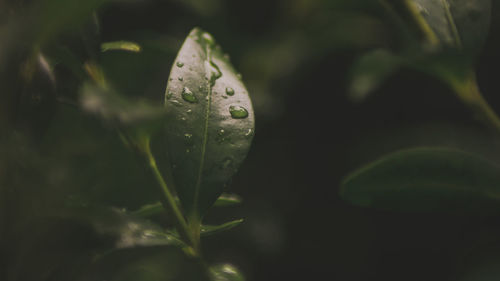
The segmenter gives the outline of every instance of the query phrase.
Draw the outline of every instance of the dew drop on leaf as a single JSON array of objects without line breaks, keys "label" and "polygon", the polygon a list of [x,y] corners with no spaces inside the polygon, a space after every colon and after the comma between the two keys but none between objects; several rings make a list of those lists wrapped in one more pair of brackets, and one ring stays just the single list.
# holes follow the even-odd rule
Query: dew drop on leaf
[{"label": "dew drop on leaf", "polygon": [[249,130],[244,134],[247,138],[253,135],[253,130],[250,128],[251,129],[247,129]]},{"label": "dew drop on leaf", "polygon": [[205,32],[202,35],[203,40],[205,40],[205,42],[209,45],[215,45],[215,41],[213,37],[209,33]]},{"label": "dew drop on leaf", "polygon": [[216,80],[220,78],[222,75],[222,73],[219,68],[214,62],[210,61],[208,62],[207,63],[207,67],[210,71],[210,78],[209,76],[207,80],[209,80],[211,85],[213,86],[214,85]]},{"label": "dew drop on leaf", "polygon": [[229,111],[232,117],[232,118],[239,119],[247,118],[248,116],[248,112],[244,107],[237,105],[232,105],[229,107]]},{"label": "dew drop on leaf", "polygon": [[178,107],[182,106],[182,103],[177,100],[173,99],[175,100],[170,100],[170,102],[176,106],[180,106]]},{"label": "dew drop on leaf", "polygon": [[184,87],[181,95],[184,100],[191,103],[196,103],[197,101],[197,99],[193,92],[188,88],[186,87]]},{"label": "dew drop on leaf", "polygon": [[179,60],[176,64],[177,67],[182,68],[184,65],[184,63],[180,61]]},{"label": "dew drop on leaf", "polygon": [[235,93],[233,88],[229,87],[227,87],[226,90],[226,94],[230,96],[233,96],[234,94]]}]

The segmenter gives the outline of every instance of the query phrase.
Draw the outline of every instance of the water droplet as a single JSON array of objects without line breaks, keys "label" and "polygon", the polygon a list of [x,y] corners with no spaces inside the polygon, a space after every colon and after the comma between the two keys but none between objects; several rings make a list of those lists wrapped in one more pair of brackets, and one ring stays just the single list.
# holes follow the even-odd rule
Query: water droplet
[{"label": "water droplet", "polygon": [[179,82],[180,81],[183,81],[183,77],[178,77]]},{"label": "water droplet", "polygon": [[182,68],[184,65],[184,63],[180,61],[179,60],[176,64],[177,67]]},{"label": "water droplet", "polygon": [[199,87],[200,92],[202,89],[203,91],[203,86],[201,84]]},{"label": "water droplet", "polygon": [[248,116],[248,112],[244,107],[237,105],[232,105],[229,107],[229,111],[232,117],[236,119],[240,119],[247,118]]},{"label": "water droplet", "polygon": [[180,106],[178,107],[182,106],[182,103],[177,100],[173,99],[175,100],[170,100],[170,102],[176,106]]},{"label": "water droplet", "polygon": [[220,129],[217,133],[217,135],[216,139],[217,143],[221,144],[222,143],[226,140],[225,135],[225,131],[224,129]]},{"label": "water droplet", "polygon": [[214,45],[215,43],[215,41],[211,34],[210,34],[206,32],[205,31],[202,35],[203,40],[204,39],[206,43],[210,45]]},{"label": "water droplet", "polygon": [[190,140],[192,138],[192,134],[187,133],[185,134],[184,135],[184,136],[186,140]]},{"label": "water droplet", "polygon": [[209,68],[210,75],[211,76],[206,79],[210,81],[210,85],[214,85],[216,80],[220,78],[222,75],[222,73],[219,68],[213,61],[208,61],[210,62],[206,62],[206,66],[208,70]]},{"label": "water droplet", "polygon": [[250,130],[249,128],[245,134],[244,134],[247,138],[253,135],[253,131],[250,127]]},{"label": "water droplet", "polygon": [[169,91],[168,93],[167,91],[166,98],[168,100],[170,100],[172,97],[173,96],[173,92]]},{"label": "water droplet", "polygon": [[210,96],[208,94],[206,97],[205,95],[205,100],[208,102],[210,100]]},{"label": "water droplet", "polygon": [[184,87],[181,95],[184,100],[189,102],[192,103],[196,103],[198,101],[196,97],[192,91],[189,88],[185,87]]},{"label": "water droplet", "polygon": [[185,117],[181,117],[180,120],[182,121],[186,121],[186,118]]},{"label": "water droplet", "polygon": [[185,112],[189,114],[193,112],[191,111],[193,110],[189,109]]},{"label": "water droplet", "polygon": [[190,153],[192,151],[189,149],[190,148],[186,149],[186,153]]},{"label": "water droplet", "polygon": [[233,96],[235,92],[233,88],[229,87],[227,87],[226,90],[226,94],[230,96]]}]

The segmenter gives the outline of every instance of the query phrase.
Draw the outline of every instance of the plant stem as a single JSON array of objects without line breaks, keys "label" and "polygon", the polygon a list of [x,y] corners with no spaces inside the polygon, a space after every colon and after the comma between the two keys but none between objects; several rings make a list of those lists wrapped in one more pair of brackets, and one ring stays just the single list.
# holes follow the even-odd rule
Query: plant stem
[{"label": "plant stem", "polygon": [[176,202],[175,198],[170,190],[167,185],[162,175],[159,171],[156,161],[151,151],[150,144],[150,138],[145,138],[142,143],[143,152],[148,161],[149,166],[153,172],[161,190],[162,196],[160,201],[170,217],[173,221],[176,229],[179,234],[181,239],[188,245],[191,247],[191,251],[194,256],[200,256],[199,239],[196,239],[194,235],[191,233],[187,223],[183,215]]},{"label": "plant stem", "polygon": [[448,79],[448,81],[452,88],[464,104],[470,108],[481,120],[494,129],[500,134],[500,119],[499,117],[484,98],[479,89],[477,82],[475,73],[471,71],[464,80]]}]

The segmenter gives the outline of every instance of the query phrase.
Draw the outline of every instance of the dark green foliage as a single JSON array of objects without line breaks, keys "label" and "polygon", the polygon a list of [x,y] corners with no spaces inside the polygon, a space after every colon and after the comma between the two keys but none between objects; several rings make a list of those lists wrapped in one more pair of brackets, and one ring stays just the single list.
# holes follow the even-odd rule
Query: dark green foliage
[{"label": "dark green foliage", "polygon": [[384,208],[382,209],[413,211],[472,213],[486,214],[500,211],[500,167],[478,156],[460,151],[446,148],[416,148],[393,153],[372,163],[350,175],[342,182],[341,196],[346,200],[358,206]]}]

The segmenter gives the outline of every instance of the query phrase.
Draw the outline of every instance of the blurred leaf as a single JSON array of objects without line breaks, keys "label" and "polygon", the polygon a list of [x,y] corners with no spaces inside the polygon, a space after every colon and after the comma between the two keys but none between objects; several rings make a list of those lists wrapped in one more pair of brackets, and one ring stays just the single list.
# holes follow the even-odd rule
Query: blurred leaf
[{"label": "blurred leaf", "polygon": [[70,30],[77,27],[88,19],[94,11],[110,0],[90,0],[86,1],[70,0],[43,0],[41,1],[36,1],[31,12],[32,12],[32,16],[35,20],[33,28],[36,30],[37,37],[39,42],[45,43],[60,32]]},{"label": "blurred leaf", "polygon": [[146,247],[120,250],[104,256],[97,260],[93,266],[87,272],[83,278],[77,279],[81,281],[99,280],[126,281],[156,281],[160,280],[165,281],[176,281],[180,280],[187,281],[209,281],[208,271],[198,259],[188,257],[183,251],[176,247],[166,246],[162,247]]},{"label": "blurred leaf", "polygon": [[234,220],[223,224],[214,226],[215,225],[202,225],[201,230],[201,235],[203,236],[207,236],[219,233],[224,231],[229,230],[239,225],[245,221],[242,219],[237,219],[239,220]]},{"label": "blurred leaf", "polygon": [[141,246],[176,245],[180,246],[182,242],[165,232],[163,228],[149,221],[143,219],[128,215],[123,211],[116,209],[94,209],[80,208],[62,215],[62,217],[79,220],[91,226],[97,234],[107,237],[113,237],[114,243],[113,248],[127,248]]},{"label": "blurred leaf", "polygon": [[[466,54],[476,54],[487,36],[490,19],[491,0],[442,0],[438,1],[432,0],[412,0],[409,5],[420,24],[421,29],[423,30],[431,43],[435,40],[444,45],[464,50]],[[419,16],[425,20],[422,22]]]},{"label": "blurred leaf", "polygon": [[[142,217],[150,217],[161,213],[165,211],[160,201],[152,204],[147,204],[143,206],[137,210],[132,212],[134,215]],[[214,204],[214,207],[223,207],[237,205],[241,203],[242,201],[241,197],[235,194],[226,193],[222,193],[221,195]],[[175,201],[179,202],[178,196]]]},{"label": "blurred leaf", "polygon": [[[134,210],[147,203],[156,201],[159,196],[153,187],[156,183],[135,153],[131,153],[114,130],[110,130],[102,125],[102,121],[81,111],[78,107],[73,107],[62,105],[58,109],[40,148],[44,162],[36,167],[39,172],[48,178],[49,185],[35,185],[39,191],[43,190],[49,197],[57,198],[62,201],[68,206],[115,206]],[[23,187],[18,190],[27,190]]]},{"label": "blurred leaf", "polygon": [[[154,133],[164,124],[166,113],[165,108],[158,106],[154,106],[144,100],[140,100],[133,102],[121,97],[106,86],[99,86],[89,83],[84,83],[81,93],[81,103],[83,108],[87,111],[98,116],[112,125],[126,133],[123,136],[127,144],[136,145],[143,140],[142,139],[150,137]],[[99,78],[94,78],[94,80],[99,80]]]},{"label": "blurred leaf", "polygon": [[128,216],[122,212],[114,209],[83,209],[67,209],[52,216],[31,219],[10,230],[9,238],[12,242],[8,244],[9,262],[9,280],[23,281],[40,280],[75,280],[76,276],[88,270],[84,269],[97,257],[112,255],[119,249],[170,245],[181,246],[180,242],[174,237],[163,232],[160,227],[149,222],[134,217]]},{"label": "blurred leaf", "polygon": [[222,193],[217,200],[214,205],[216,207],[221,207],[232,206],[236,205],[241,204],[242,200],[242,199],[239,195],[232,193]]},{"label": "blurred leaf", "polygon": [[155,203],[145,205],[138,209],[130,213],[136,216],[143,217],[147,218],[161,213],[164,212],[164,209],[160,201]]},{"label": "blurred leaf", "polygon": [[213,204],[224,190],[225,186],[246,156],[252,140],[254,129],[254,117],[252,105],[247,90],[236,72],[215,42],[211,35],[197,28],[192,30],[181,48],[172,68],[166,92],[165,105],[169,115],[169,122],[167,128],[167,147],[174,181],[177,188],[177,192],[189,218],[200,219],[208,208]]},{"label": "blurred leaf", "polygon": [[101,51],[104,52],[112,50],[119,50],[133,52],[139,52],[142,50],[141,46],[134,42],[126,41],[115,41],[113,42],[106,42],[101,44]]},{"label": "blurred leaf", "polygon": [[386,79],[397,70],[401,63],[401,59],[386,50],[380,49],[365,54],[356,60],[351,67],[351,78],[349,90],[349,97],[354,101],[363,101],[369,94],[377,89],[384,81]]},{"label": "blurred leaf", "polygon": [[415,148],[397,152],[384,157],[358,170],[350,175],[342,182],[341,195],[343,199],[357,206],[372,207],[394,210],[423,211],[433,211],[483,213],[495,212],[500,211],[500,167],[478,156],[457,150],[445,148]]},{"label": "blurred leaf", "polygon": [[234,266],[230,264],[218,264],[220,265],[215,265],[210,268],[212,277],[212,281],[244,281],[245,279],[241,272]]}]

